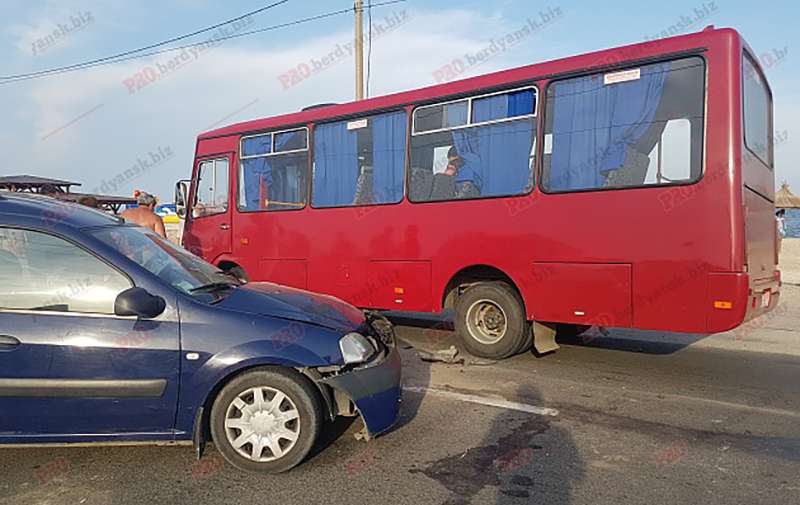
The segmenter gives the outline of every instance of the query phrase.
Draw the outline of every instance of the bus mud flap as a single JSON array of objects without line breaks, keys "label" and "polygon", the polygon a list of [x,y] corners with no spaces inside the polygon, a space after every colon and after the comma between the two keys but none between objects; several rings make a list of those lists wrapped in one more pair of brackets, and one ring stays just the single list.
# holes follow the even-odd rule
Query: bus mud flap
[{"label": "bus mud flap", "polygon": [[559,349],[559,345],[555,342],[556,332],[554,327],[535,321],[534,320],[531,328],[533,335],[533,345],[538,354],[543,354],[548,353]]}]

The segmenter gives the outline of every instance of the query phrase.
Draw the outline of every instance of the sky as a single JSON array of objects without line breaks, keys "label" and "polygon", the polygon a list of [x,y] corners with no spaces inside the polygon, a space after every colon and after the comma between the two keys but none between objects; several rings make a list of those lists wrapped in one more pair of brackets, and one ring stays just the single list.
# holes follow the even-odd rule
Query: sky
[{"label": "sky", "polygon": [[[79,181],[82,191],[126,195],[140,188],[171,201],[175,181],[189,177],[198,133],[245,120],[292,112],[314,103],[351,101],[354,95],[353,25],[350,13],[259,34],[42,79],[0,84],[0,107],[5,119],[0,130],[0,147],[5,155],[2,175],[30,174]],[[727,0],[646,2],[626,0],[610,2],[550,1],[412,0],[373,8],[373,32],[370,79],[370,97],[651,39],[671,29],[686,33],[711,25],[737,28],[761,59],[774,94],[777,183],[787,180],[800,195],[800,174],[792,161],[800,158],[800,105],[799,2],[783,0],[760,3]],[[9,76],[72,64],[148,45],[224,21],[272,3],[268,0],[169,0],[132,2],[120,0],[3,0],[0,11],[5,22],[0,32],[0,75]],[[289,1],[228,28],[228,34],[241,33],[350,7],[353,0]],[[538,28],[512,46],[500,47],[496,42],[530,22]],[[475,55],[494,46],[493,58],[476,64]],[[206,42],[214,32],[181,43]]]}]

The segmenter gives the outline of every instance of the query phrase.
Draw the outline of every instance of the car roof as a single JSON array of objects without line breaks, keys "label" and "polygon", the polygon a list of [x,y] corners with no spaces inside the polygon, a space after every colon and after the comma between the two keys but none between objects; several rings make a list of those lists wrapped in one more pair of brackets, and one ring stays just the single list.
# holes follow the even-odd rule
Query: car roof
[{"label": "car roof", "polygon": [[74,203],[61,201],[52,197],[27,193],[4,192],[0,193],[0,225],[11,225],[18,224],[22,217],[26,222],[39,221],[44,225],[51,227],[58,226],[66,226],[74,228],[81,228],[119,224],[123,223],[122,219],[98,210]]}]

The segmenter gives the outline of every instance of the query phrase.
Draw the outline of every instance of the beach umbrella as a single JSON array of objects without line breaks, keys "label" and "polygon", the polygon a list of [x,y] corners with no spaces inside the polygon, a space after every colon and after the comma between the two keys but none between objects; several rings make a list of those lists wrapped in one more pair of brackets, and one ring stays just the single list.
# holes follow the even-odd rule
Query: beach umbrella
[{"label": "beach umbrella", "polygon": [[794,195],[789,188],[788,183],[784,182],[780,190],[775,194],[775,208],[800,208],[800,197]]}]

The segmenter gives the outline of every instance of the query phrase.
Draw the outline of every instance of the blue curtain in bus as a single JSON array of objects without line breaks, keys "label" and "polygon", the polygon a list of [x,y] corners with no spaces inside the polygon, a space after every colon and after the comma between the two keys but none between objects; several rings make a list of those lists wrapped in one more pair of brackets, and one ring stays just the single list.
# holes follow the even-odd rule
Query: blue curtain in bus
[{"label": "blue curtain in bus", "polygon": [[553,129],[551,168],[549,184],[550,190],[570,190],[602,187],[608,172],[622,167],[626,160],[629,146],[634,146],[642,137],[652,122],[661,99],[668,64],[658,64],[640,68],[640,79],[614,84],[604,84],[603,74],[563,81],[554,84]]},{"label": "blue curtain in bus", "polygon": [[452,127],[461,126],[467,124],[468,106],[467,101],[462,101],[460,102],[452,103],[444,105],[444,110],[443,127],[447,128]]},{"label": "blue curtain in bus", "polygon": [[315,130],[313,187],[312,200],[313,205],[320,207],[350,205],[354,202],[358,176],[357,137],[356,130],[348,131],[346,121],[318,126]]},{"label": "blue curtain in bus", "polygon": [[269,186],[272,180],[272,169],[269,163],[268,158],[243,159],[242,163],[244,194],[240,196],[240,205],[243,205],[245,210],[252,211],[262,209],[262,203],[260,199],[262,185]]},{"label": "blue curtain in bus", "polygon": [[267,135],[263,135],[246,139],[242,142],[242,156],[250,156],[271,153],[272,134],[268,134]]},{"label": "blue curtain in bus", "polygon": [[405,112],[398,112],[379,116],[372,118],[373,154],[373,203],[397,203],[403,198],[405,151],[407,124],[407,118]]},{"label": "blue curtain in bus", "polygon": [[520,116],[532,114],[534,109],[533,90],[524,90],[517,92],[478,99],[473,101],[473,122],[476,123]]},{"label": "blue curtain in bus", "polygon": [[483,160],[481,159],[478,133],[478,128],[466,128],[452,131],[454,146],[457,153],[462,159],[463,163],[456,176],[456,183],[472,182],[481,194],[483,194],[483,177],[482,175],[485,170]]},{"label": "blue curtain in bus", "polygon": [[531,169],[530,161],[533,142],[534,120],[529,118],[478,128],[485,131],[480,137],[481,159],[488,160],[491,166],[485,166],[482,175],[484,181],[483,196],[495,196],[521,194],[530,183]]},{"label": "blue curtain in bus", "polygon": [[[244,194],[240,199],[240,205],[244,205],[245,210],[258,210],[266,207],[266,201],[261,201],[262,193],[266,200],[279,201],[298,201],[299,196],[296,190],[290,187],[287,177],[293,175],[297,178],[297,174],[286,174],[284,164],[290,160],[285,156],[269,157],[246,159],[242,162]],[[245,153],[255,152],[266,153],[271,152],[271,135],[245,140],[255,142],[249,146],[245,145]],[[277,135],[275,139],[275,150],[278,151],[293,138],[289,135]]]},{"label": "blue curtain in bus", "polygon": [[464,162],[456,178],[457,183],[469,181],[474,183],[482,196],[491,196],[510,195],[522,193],[530,181],[530,159],[534,136],[533,132],[534,122],[531,118],[453,131],[453,135],[455,147]]}]

